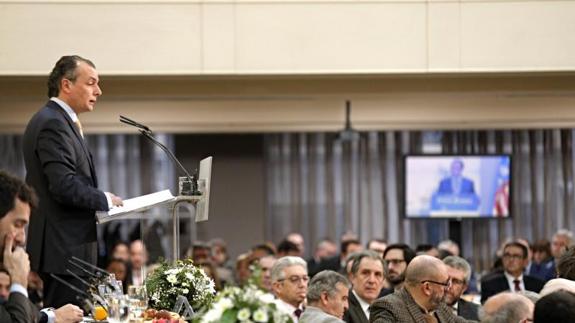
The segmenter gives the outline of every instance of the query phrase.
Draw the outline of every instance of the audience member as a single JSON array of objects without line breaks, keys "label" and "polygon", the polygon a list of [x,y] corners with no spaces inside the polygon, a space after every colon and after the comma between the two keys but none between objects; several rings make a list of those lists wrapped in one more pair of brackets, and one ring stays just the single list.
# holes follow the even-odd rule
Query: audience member
[{"label": "audience member", "polygon": [[241,254],[237,257],[235,271],[235,280],[239,286],[244,286],[248,281],[251,275],[251,272],[249,267],[251,262],[253,258],[252,259],[251,253],[245,253]]},{"label": "audience member", "polygon": [[524,296],[528,299],[534,304],[541,298],[540,294],[532,291],[526,290],[524,290],[517,293],[518,294]]},{"label": "audience member", "polygon": [[414,258],[407,267],[405,271],[405,282],[403,287],[399,290],[375,301],[370,308],[371,317],[369,322],[376,323],[401,322],[401,323],[442,322],[466,322],[466,320],[455,315],[445,303],[444,299],[451,282],[446,266],[442,261],[437,258],[426,255],[421,255]]},{"label": "audience member", "polygon": [[415,248],[416,255],[427,255],[435,257],[441,259],[439,250],[434,246],[430,244],[420,244]]},{"label": "audience member", "polygon": [[126,295],[128,286],[131,282],[130,276],[131,272],[129,270],[128,264],[122,259],[113,258],[107,265],[106,270],[107,271],[115,275],[115,279],[122,282],[122,288],[124,293]]},{"label": "audience member", "polygon": [[276,305],[278,309],[290,315],[294,323],[298,323],[298,320],[303,311],[303,307],[307,292],[307,287],[309,279],[307,271],[307,266],[304,260],[299,257],[288,256],[278,259],[272,268],[271,273],[272,287],[276,300]]},{"label": "audience member", "polygon": [[551,250],[551,245],[549,241],[544,239],[545,240],[540,240],[534,243],[531,248],[533,254],[532,263],[530,268],[528,272],[529,275],[533,276],[545,281],[555,278],[555,272],[552,259]]},{"label": "audience member", "polygon": [[392,244],[387,247],[384,253],[384,265],[385,277],[389,287],[381,291],[380,297],[393,293],[395,290],[399,290],[402,286],[404,279],[404,273],[408,265],[415,256],[415,253],[408,245],[399,243],[400,244]]},{"label": "audience member", "polygon": [[261,277],[259,281],[259,287],[264,290],[270,293],[273,293],[272,287],[271,274],[271,270],[278,259],[274,255],[269,255],[263,257],[259,259],[259,263],[261,270]]},{"label": "audience member", "polygon": [[145,273],[147,261],[147,253],[146,248],[144,244],[141,240],[134,240],[130,245],[130,263],[132,270],[132,278],[131,285],[140,286],[142,285],[145,277]]},{"label": "audience member", "polygon": [[342,275],[333,271],[326,270],[319,273],[312,278],[309,283],[307,295],[307,306],[299,320],[300,323],[343,323],[342,318],[348,307],[348,296],[350,285],[349,281]]},{"label": "audience member", "polygon": [[557,291],[541,298],[535,305],[534,316],[533,322],[537,323],[554,322],[575,322],[575,294],[565,291]]},{"label": "audience member", "polygon": [[384,240],[379,238],[374,238],[376,239],[371,239],[367,244],[367,250],[371,250],[377,252],[380,256],[382,259],[386,248],[387,248],[387,241]]},{"label": "audience member", "polygon": [[370,305],[377,299],[383,286],[384,276],[384,266],[383,261],[377,252],[367,250],[358,253],[354,256],[349,277],[352,284],[352,289],[349,293],[349,307],[344,315],[343,320],[348,323],[365,323],[369,322],[370,313],[369,310]]},{"label": "audience member", "polygon": [[507,292],[502,292],[488,299],[480,311],[480,319],[482,323],[524,323],[532,321],[534,305],[530,300],[520,294]]},{"label": "audience member", "polygon": [[460,256],[460,250],[459,245],[455,242],[451,240],[447,239],[449,240],[444,240],[440,242],[437,246],[438,250],[444,250],[448,251],[450,255],[456,256]]},{"label": "audience member", "polygon": [[269,255],[273,255],[277,256],[277,250],[276,250],[274,245],[269,243],[263,243],[252,247],[251,250],[251,254],[252,258],[259,259],[264,256]]},{"label": "audience member", "polygon": [[337,256],[337,246],[332,240],[328,238],[324,238],[318,243],[315,249],[313,257],[312,257],[307,260],[308,270],[310,276],[314,276],[319,270],[319,266],[322,260],[332,257]]},{"label": "audience member", "polygon": [[286,237],[285,240],[289,241],[296,245],[299,251],[299,254],[295,255],[300,257],[303,258],[305,257],[305,242],[303,236],[299,233],[295,232],[291,232],[293,233],[289,233]]},{"label": "audience member", "polygon": [[556,267],[556,273],[558,278],[563,278],[575,281],[575,246],[571,246],[560,256],[557,262]]},{"label": "audience member", "polygon": [[0,304],[5,304],[8,299],[10,292],[11,281],[9,273],[4,269],[0,269]]},{"label": "audience member", "polygon": [[467,289],[471,274],[471,268],[468,262],[463,258],[455,256],[449,256],[443,259],[444,264],[446,265],[448,274],[451,280],[451,284],[446,292],[445,300],[447,304],[452,307],[453,312],[457,315],[469,320],[479,320],[478,313],[479,309],[479,305],[473,303],[465,300],[461,296]]},{"label": "audience member", "polygon": [[208,260],[202,260],[197,263],[194,263],[198,266],[201,267],[207,276],[211,278],[214,282],[214,287],[217,293],[218,292],[222,290],[222,284],[218,276],[215,265],[210,261]]},{"label": "audience member", "polygon": [[481,300],[483,304],[489,297],[501,292],[506,291],[518,292],[524,290],[539,292],[545,283],[537,278],[526,275],[524,275],[524,271],[527,261],[528,248],[518,242],[514,241],[506,244],[503,251],[503,263],[504,273],[492,275],[481,281]]},{"label": "audience member", "polygon": [[129,247],[127,243],[123,241],[119,241],[113,246],[110,259],[120,259],[126,262],[130,262],[130,254]]},{"label": "audience member", "polygon": [[216,267],[217,274],[220,279],[223,286],[229,286],[234,284],[234,275],[233,270],[234,266],[230,260],[227,251],[227,244],[223,239],[217,238],[210,240],[209,244],[211,248],[211,259]]},{"label": "audience member", "polygon": [[299,248],[297,245],[290,241],[287,240],[283,240],[278,244],[277,249],[277,254],[278,258],[281,258],[287,256],[292,256],[299,257],[301,253]]},{"label": "audience member", "polygon": [[43,309],[39,314],[36,307],[28,298],[27,288],[30,269],[30,261],[28,255],[24,249],[26,237],[26,229],[29,222],[31,212],[37,205],[37,198],[33,190],[21,180],[0,170],[0,264],[6,271],[10,278],[10,287],[8,299],[5,303],[0,304],[0,322],[4,323],[17,322],[25,323],[34,322],[38,319],[38,323],[71,323],[83,321],[83,311],[75,305],[67,304],[57,309]]},{"label": "audience member", "polygon": [[568,291],[572,293],[575,293],[575,281],[570,280],[562,278],[557,278],[555,279],[549,280],[544,286],[540,292],[539,294],[540,296],[544,296],[559,290],[563,290]]},{"label": "audience member", "polygon": [[340,254],[322,261],[319,266],[320,270],[332,270],[340,273],[345,275],[346,273],[345,267],[347,256],[355,252],[361,251],[363,248],[359,240],[350,239],[341,242],[340,247]]}]

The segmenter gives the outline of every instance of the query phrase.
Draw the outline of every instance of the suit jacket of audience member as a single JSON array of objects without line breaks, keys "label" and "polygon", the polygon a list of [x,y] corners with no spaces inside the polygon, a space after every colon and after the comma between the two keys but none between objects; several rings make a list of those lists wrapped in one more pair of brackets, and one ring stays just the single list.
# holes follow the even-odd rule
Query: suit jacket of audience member
[{"label": "suit jacket of audience member", "polygon": [[349,292],[348,301],[349,306],[347,311],[344,312],[343,320],[348,323],[367,323],[369,322],[358,300],[353,293],[351,289]]},{"label": "suit jacket of audience member", "polygon": [[311,277],[315,276],[319,271],[320,267],[321,259],[318,261],[314,260],[316,259],[312,257],[305,262],[307,263],[308,275]]},{"label": "suit jacket of audience member", "polygon": [[30,302],[27,297],[20,293],[12,292],[7,300],[4,304],[0,305],[0,322],[5,323],[25,323],[36,322],[38,313],[39,312],[35,305]]},{"label": "suit jacket of audience member", "polygon": [[345,322],[336,317],[332,315],[326,313],[320,309],[312,306],[308,306],[302,314],[299,319],[299,323],[343,323]]},{"label": "suit jacket of audience member", "polygon": [[554,259],[547,261],[540,264],[532,263],[527,274],[533,277],[538,278],[546,282],[556,277],[556,273],[555,264]]},{"label": "suit jacket of audience member", "polygon": [[[483,303],[490,297],[501,292],[510,291],[509,285],[507,279],[504,274],[500,274],[491,276],[486,280],[482,280],[481,285],[481,302]],[[526,290],[531,291],[538,293],[542,289],[544,285],[543,281],[537,278],[526,275],[523,275],[523,282]]]},{"label": "suit jacket of audience member", "polygon": [[317,271],[318,272],[325,270],[332,270],[341,273],[345,276],[348,276],[345,272],[345,268],[342,267],[341,262],[341,256],[339,253],[338,255],[328,258],[323,259],[319,264]]},{"label": "suit jacket of audience member", "polygon": [[[32,117],[27,127],[23,138],[24,156],[27,171],[26,182],[35,189],[40,201],[39,207],[33,213],[30,220],[27,246],[32,270],[41,273],[67,274],[68,260],[73,255],[94,265],[97,256],[96,243],[97,236],[95,210],[109,210],[105,194],[97,188],[97,180],[91,154],[77,127],[66,112],[55,101],[49,101],[46,105]],[[86,275],[72,267],[78,274]]]},{"label": "suit jacket of audience member", "polygon": [[457,315],[466,319],[469,320],[479,321],[479,316],[478,314],[480,306],[477,304],[470,302],[467,301],[463,299],[459,299],[458,304],[457,311]]},{"label": "suit jacket of audience member", "polygon": [[[404,287],[394,293],[375,301],[370,308],[370,323],[387,323],[391,322],[406,323],[417,323],[426,322],[425,314],[409,293]],[[435,312],[439,323],[462,323],[468,321],[453,314],[451,309],[443,302]]]}]

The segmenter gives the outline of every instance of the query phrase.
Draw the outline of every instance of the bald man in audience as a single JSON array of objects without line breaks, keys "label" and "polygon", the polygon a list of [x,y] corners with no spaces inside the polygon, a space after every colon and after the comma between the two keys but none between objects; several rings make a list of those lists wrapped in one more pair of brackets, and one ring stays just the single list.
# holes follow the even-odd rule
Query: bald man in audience
[{"label": "bald man in audience", "polygon": [[468,322],[464,319],[453,314],[451,310],[444,301],[447,290],[451,284],[446,265],[440,260],[434,257],[426,255],[421,255],[414,258],[407,267],[405,274],[405,279],[404,286],[399,290],[392,294],[386,296],[375,301],[370,308],[370,323],[384,323],[391,322],[410,323],[433,322],[449,323]]},{"label": "bald man in audience", "polygon": [[534,303],[524,296],[516,293],[504,292],[496,295],[488,299],[480,311],[480,319],[482,323],[524,323],[531,322],[533,317]]}]

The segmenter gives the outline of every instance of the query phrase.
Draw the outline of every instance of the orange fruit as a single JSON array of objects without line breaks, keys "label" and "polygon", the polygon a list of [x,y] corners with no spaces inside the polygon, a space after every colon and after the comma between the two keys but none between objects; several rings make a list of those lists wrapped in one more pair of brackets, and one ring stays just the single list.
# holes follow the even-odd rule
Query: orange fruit
[{"label": "orange fruit", "polygon": [[107,317],[107,312],[105,308],[101,306],[95,306],[93,312],[93,316],[94,320],[99,321],[105,320]]}]

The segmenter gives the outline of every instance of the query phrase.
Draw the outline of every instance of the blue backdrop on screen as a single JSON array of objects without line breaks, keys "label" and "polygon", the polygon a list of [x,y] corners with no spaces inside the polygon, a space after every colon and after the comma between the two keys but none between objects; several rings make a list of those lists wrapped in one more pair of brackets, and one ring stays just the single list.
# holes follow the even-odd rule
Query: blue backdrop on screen
[{"label": "blue backdrop on screen", "polygon": [[511,157],[507,155],[466,155],[456,156],[434,155],[414,155],[405,157],[405,183],[404,208],[406,216],[411,217],[505,217],[509,216]]}]

